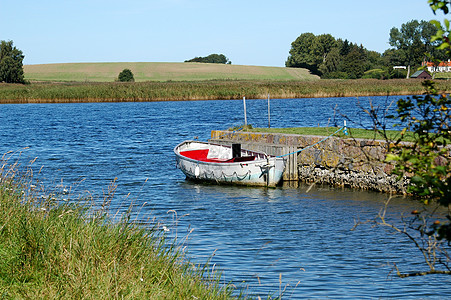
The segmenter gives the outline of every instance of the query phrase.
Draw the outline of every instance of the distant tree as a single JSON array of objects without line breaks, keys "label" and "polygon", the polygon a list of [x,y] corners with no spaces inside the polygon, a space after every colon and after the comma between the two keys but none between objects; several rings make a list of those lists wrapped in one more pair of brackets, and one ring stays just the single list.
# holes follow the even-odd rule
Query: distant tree
[{"label": "distant tree", "polygon": [[390,49],[388,49],[383,53],[382,58],[383,65],[387,67],[400,66],[404,66],[405,64],[406,59],[406,55],[404,50]]},{"label": "distant tree", "polygon": [[314,74],[320,75],[323,78],[361,78],[365,71],[376,68],[381,68],[383,65],[382,55],[374,51],[369,51],[362,46],[351,43],[347,40],[336,39],[329,34],[324,34],[316,36],[312,33],[303,33],[291,44],[291,48],[285,66],[290,67],[306,68]]},{"label": "distant tree", "polygon": [[1,40],[0,43],[0,82],[13,83],[24,83],[23,61],[24,57],[23,53],[13,45],[13,41],[5,41]]},{"label": "distant tree", "polygon": [[316,37],[313,50],[314,54],[319,65],[325,62],[327,56],[330,52],[332,49],[337,47],[337,43],[335,39],[332,35],[328,34],[323,34]]},{"label": "distant tree", "polygon": [[348,78],[353,79],[361,78],[366,70],[366,57],[365,48],[356,46],[353,46],[351,51],[344,57],[343,65],[341,70],[348,74]]},{"label": "distant tree", "polygon": [[131,70],[129,69],[125,69],[119,73],[118,77],[118,81],[123,82],[134,82],[134,76]]},{"label": "distant tree", "polygon": [[226,64],[230,64],[232,63],[225,55],[221,54],[211,54],[205,57],[196,57],[192,59],[189,60],[185,60],[185,62],[191,62],[210,63]]},{"label": "distant tree", "polygon": [[383,63],[382,56],[379,52],[373,51],[366,51],[366,55],[367,59],[368,69],[380,68],[384,65]]},{"label": "distant tree", "polygon": [[302,33],[291,45],[290,54],[285,64],[288,67],[307,68],[311,72],[315,74],[321,75],[320,66],[321,64],[325,63],[328,54],[336,45],[336,40],[329,34],[324,34],[316,37],[313,33]]},{"label": "distant tree", "polygon": [[403,52],[403,65],[407,65],[408,67],[407,77],[410,76],[410,67],[413,66],[419,65],[426,60],[425,52],[432,56],[436,51],[436,43],[431,41],[432,36],[438,31],[430,22],[423,21],[412,20],[403,24],[402,24],[400,29],[393,27],[390,31],[389,45]]},{"label": "distant tree", "polygon": [[320,65],[319,70],[320,70],[322,74],[326,74],[333,73],[338,71],[341,63],[341,57],[339,52],[339,48],[335,47],[327,54],[324,62]]},{"label": "distant tree", "polygon": [[348,55],[351,50],[351,44],[346,38],[345,41],[341,41],[340,39],[340,54],[341,56],[345,56]]}]

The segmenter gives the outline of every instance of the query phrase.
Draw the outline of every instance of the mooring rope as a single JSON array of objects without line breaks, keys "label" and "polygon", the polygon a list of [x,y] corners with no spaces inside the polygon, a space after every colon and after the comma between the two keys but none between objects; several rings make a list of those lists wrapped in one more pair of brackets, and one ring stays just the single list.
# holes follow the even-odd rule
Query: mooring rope
[{"label": "mooring rope", "polygon": [[294,154],[296,154],[312,147],[320,143],[325,141],[342,130],[344,130],[344,132],[347,136],[347,130],[346,126],[344,126],[342,127],[330,135],[319,141],[302,149],[286,154],[277,156],[275,157],[283,157],[288,156]]}]

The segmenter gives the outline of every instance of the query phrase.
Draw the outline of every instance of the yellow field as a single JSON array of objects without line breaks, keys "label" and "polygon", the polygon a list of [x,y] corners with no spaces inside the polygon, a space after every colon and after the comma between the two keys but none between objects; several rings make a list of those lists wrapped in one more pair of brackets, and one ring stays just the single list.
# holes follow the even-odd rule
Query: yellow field
[{"label": "yellow field", "polygon": [[177,63],[143,62],[121,62],[119,63],[73,63],[51,64],[29,65],[24,66],[25,79],[31,81],[67,81],[90,82],[110,82],[115,81],[118,75],[123,69],[128,68],[133,72],[135,80],[139,82],[146,81],[177,81],[222,80],[275,80],[279,81],[292,80],[315,80],[320,78],[311,74],[305,69],[296,68],[274,67],[252,66],[198,63]]}]

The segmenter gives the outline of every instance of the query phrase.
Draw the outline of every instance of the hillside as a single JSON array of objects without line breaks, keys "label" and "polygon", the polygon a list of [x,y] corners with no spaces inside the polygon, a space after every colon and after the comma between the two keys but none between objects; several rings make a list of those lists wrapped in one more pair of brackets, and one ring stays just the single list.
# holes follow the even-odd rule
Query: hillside
[{"label": "hillside", "polygon": [[310,74],[308,70],[296,68],[253,66],[198,63],[128,62],[121,62],[119,63],[73,63],[51,64],[27,65],[24,66],[25,79],[32,81],[46,81],[111,82],[115,80],[120,72],[126,68],[132,70],[136,81],[140,82],[145,81],[192,81],[222,79],[223,80],[275,80],[279,81],[296,80],[313,80],[320,79],[316,76]]}]

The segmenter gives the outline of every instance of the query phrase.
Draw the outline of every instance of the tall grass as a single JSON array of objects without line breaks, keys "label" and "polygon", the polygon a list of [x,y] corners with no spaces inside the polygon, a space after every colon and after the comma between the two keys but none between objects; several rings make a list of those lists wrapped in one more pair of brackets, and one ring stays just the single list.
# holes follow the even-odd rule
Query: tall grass
[{"label": "tall grass", "polygon": [[233,290],[231,285],[220,284],[220,273],[210,271],[209,266],[195,267],[189,262],[174,244],[167,246],[164,237],[155,229],[142,228],[127,220],[127,215],[120,221],[113,221],[105,210],[95,212],[83,202],[66,201],[64,204],[56,193],[40,198],[29,172],[25,175],[17,170],[17,164],[10,164],[4,156],[0,163],[0,298],[54,299],[52,298],[74,299],[231,299]]},{"label": "tall grass", "polygon": [[[424,90],[420,80],[327,80],[305,81],[200,81],[165,82],[112,83],[34,83],[26,85],[0,84],[0,103],[92,102],[148,101],[207,100],[218,99],[222,100],[239,99],[243,97],[250,99],[265,99],[269,93],[272,98],[340,97],[357,96],[404,95],[422,94]],[[445,81],[439,81],[437,86],[440,91],[447,92],[451,91],[451,82]]]}]

